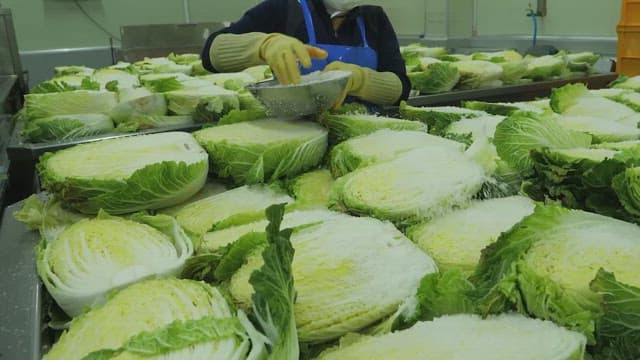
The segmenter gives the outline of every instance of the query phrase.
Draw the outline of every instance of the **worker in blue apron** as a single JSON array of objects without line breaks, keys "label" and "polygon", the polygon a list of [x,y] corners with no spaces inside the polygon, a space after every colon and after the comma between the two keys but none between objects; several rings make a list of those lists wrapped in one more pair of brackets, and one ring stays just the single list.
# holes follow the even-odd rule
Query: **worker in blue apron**
[{"label": "worker in blue apron", "polygon": [[377,6],[364,6],[361,1],[327,0],[266,0],[246,12],[242,18],[219,32],[212,34],[207,40],[202,55],[204,68],[212,72],[237,72],[256,65],[266,64],[271,67],[276,78],[283,84],[299,83],[301,74],[317,71],[340,70],[350,71],[352,76],[344,94],[366,103],[381,105],[394,105],[407,98],[411,87],[394,30],[383,9]]}]

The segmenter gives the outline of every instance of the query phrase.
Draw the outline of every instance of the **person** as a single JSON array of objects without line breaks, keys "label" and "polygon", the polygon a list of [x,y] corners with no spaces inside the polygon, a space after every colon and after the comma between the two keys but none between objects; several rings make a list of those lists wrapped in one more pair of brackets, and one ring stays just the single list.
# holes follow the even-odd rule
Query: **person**
[{"label": "person", "polygon": [[363,1],[341,0],[265,0],[246,12],[242,18],[224,29],[209,36],[202,52],[203,65],[209,72],[238,72],[255,65],[268,64],[281,84],[298,84],[302,75],[314,71],[344,70],[352,73],[342,98],[338,102],[338,107],[347,95],[353,97],[362,102],[381,106],[398,104],[402,100],[407,100],[411,88],[394,29],[383,9],[377,6],[365,6]]}]

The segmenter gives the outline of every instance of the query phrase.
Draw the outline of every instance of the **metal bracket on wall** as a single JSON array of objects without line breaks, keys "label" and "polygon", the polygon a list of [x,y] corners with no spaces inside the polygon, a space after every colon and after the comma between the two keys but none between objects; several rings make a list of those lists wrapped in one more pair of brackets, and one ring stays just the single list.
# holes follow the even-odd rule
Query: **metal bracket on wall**
[{"label": "metal bracket on wall", "polygon": [[543,17],[547,16],[547,0],[537,0],[537,16],[539,17]]}]

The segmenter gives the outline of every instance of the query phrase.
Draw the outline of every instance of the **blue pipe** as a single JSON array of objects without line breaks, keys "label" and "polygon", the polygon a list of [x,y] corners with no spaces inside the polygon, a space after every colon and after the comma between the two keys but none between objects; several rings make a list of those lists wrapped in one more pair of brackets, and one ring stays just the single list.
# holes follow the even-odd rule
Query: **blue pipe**
[{"label": "blue pipe", "polygon": [[534,12],[534,14],[532,14],[533,24],[533,47],[536,47],[537,43],[538,24],[537,21],[537,16]]}]

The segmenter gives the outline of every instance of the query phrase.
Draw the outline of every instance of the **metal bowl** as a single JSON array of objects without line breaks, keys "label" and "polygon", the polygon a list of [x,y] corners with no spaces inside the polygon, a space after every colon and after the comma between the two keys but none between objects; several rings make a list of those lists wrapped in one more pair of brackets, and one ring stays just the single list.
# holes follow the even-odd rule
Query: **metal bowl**
[{"label": "metal bowl", "polygon": [[317,72],[302,76],[300,84],[292,85],[282,85],[276,80],[271,80],[258,83],[246,88],[265,106],[268,116],[279,117],[295,117],[322,113],[332,107],[344,90],[351,73],[346,71],[330,71],[322,73]]}]

